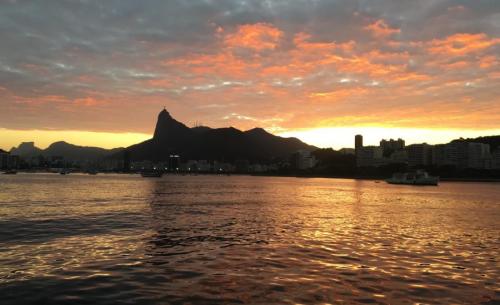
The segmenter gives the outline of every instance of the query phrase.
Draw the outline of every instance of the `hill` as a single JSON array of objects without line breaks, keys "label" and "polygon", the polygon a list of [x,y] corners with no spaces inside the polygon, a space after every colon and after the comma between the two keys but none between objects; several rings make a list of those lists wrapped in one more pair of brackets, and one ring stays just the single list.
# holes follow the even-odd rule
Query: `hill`
[{"label": "hill", "polygon": [[14,147],[10,150],[11,154],[20,156],[26,159],[39,156],[50,158],[55,156],[62,157],[66,160],[78,161],[85,160],[99,160],[111,154],[117,153],[124,148],[107,149],[96,147],[80,146],[71,144],[63,141],[59,141],[51,144],[50,146],[45,149],[41,149],[35,146],[33,142],[23,142],[18,147]]},{"label": "hill", "polygon": [[231,127],[214,129],[207,127],[200,127],[190,128],[173,118],[165,109],[159,113],[153,138],[127,148],[131,160],[152,160],[156,161],[167,160],[170,154],[179,154],[184,159],[200,159],[234,161],[240,159],[246,159],[252,161],[263,161],[287,157],[292,153],[300,149],[314,150],[315,148],[295,138],[284,138],[273,135],[260,128],[244,131]]}]

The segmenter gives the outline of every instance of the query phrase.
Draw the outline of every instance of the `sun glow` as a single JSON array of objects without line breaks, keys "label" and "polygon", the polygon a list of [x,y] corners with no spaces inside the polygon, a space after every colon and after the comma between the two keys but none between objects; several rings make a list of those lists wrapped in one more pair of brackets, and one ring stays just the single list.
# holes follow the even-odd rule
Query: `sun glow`
[{"label": "sun glow", "polygon": [[139,133],[121,133],[101,132],[79,131],[68,131],[32,130],[17,130],[1,129],[0,127],[0,148],[7,150],[14,146],[18,146],[22,142],[30,142],[34,141],[36,146],[40,148],[45,148],[52,143],[58,141],[65,141],[74,145],[89,146],[94,146],[106,148],[126,147],[143,141],[152,137],[150,135]]}]

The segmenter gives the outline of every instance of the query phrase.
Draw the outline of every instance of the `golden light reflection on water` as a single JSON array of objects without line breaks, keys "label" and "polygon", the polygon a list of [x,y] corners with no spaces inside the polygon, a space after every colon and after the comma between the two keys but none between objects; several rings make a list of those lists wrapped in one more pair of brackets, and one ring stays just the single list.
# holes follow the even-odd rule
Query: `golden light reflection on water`
[{"label": "golden light reflection on water", "polygon": [[0,253],[0,292],[9,300],[29,300],[41,295],[49,299],[58,296],[74,300],[136,300],[138,304],[158,300],[215,303],[255,302],[306,303],[366,302],[393,303],[475,303],[498,299],[499,257],[499,187],[494,184],[472,184],[444,183],[437,188],[397,187],[370,181],[222,176],[172,176],[151,180],[129,175],[69,175],[21,175],[1,178],[0,235],[3,249]]}]

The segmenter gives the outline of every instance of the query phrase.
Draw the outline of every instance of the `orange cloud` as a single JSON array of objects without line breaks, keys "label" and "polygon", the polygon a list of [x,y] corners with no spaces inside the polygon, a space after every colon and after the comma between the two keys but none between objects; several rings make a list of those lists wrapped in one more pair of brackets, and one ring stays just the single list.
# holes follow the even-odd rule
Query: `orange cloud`
[{"label": "orange cloud", "polygon": [[432,54],[450,56],[462,56],[483,51],[500,43],[500,38],[489,38],[486,34],[482,33],[476,34],[461,33],[449,36],[443,39],[434,39],[428,43],[427,51]]},{"label": "orange cloud", "polygon": [[[490,126],[498,116],[485,115],[491,110],[480,109],[476,101],[492,100],[486,95],[474,94],[475,86],[466,84],[488,85],[497,74],[492,73],[498,57],[485,53],[494,43],[486,34],[471,35],[468,41],[480,44],[468,47],[464,54],[474,56],[460,56],[461,52],[451,54],[431,53],[438,47],[447,46],[457,48],[452,41],[464,41],[465,35],[453,35],[444,39],[427,41],[396,41],[391,39],[370,41],[351,41],[341,42],[320,40],[303,31],[286,37],[281,33],[269,38],[272,44],[261,43],[261,36],[243,35],[243,33],[259,33],[255,29],[265,28],[277,33],[283,32],[271,25],[256,24],[243,26],[230,35],[221,30],[217,31],[218,48],[203,52],[184,55],[165,61],[164,65],[170,72],[175,71],[178,78],[168,78],[173,81],[162,85],[182,95],[182,99],[193,101],[205,100],[217,100],[217,104],[238,106],[227,106],[225,115],[234,111],[244,116],[253,117],[256,121],[235,121],[236,126],[245,128],[258,122],[261,126],[275,130],[313,125],[315,121],[321,124],[365,124],[376,122],[405,126],[465,126],[464,119],[468,119],[468,126]],[[381,20],[372,27],[387,30],[379,32],[378,37],[387,37],[400,31],[387,27]],[[475,69],[481,73],[471,78],[469,73],[454,73],[460,69]],[[266,122],[259,118],[274,117],[277,113],[284,119],[278,122]],[[466,94],[475,98],[469,102],[460,99]],[[245,48],[263,52],[241,52],[240,48]],[[161,85],[161,82],[153,81],[149,85]],[[246,85],[222,85],[239,82]],[[450,100],[460,104],[460,110]],[[474,118],[485,117],[483,122]],[[290,36],[292,41],[283,41]],[[279,48],[281,43],[288,48]],[[237,40],[236,33],[242,34]],[[428,109],[431,103],[432,113]],[[449,109],[458,109],[455,113]]]},{"label": "orange cloud", "polygon": [[498,61],[496,57],[494,56],[487,56],[480,58],[479,64],[480,62],[480,67],[484,69],[490,68],[494,66],[498,65]]},{"label": "orange cloud", "polygon": [[83,98],[75,99],[74,102],[75,104],[88,107],[91,106],[95,106],[100,104],[104,104],[106,102],[98,100],[92,97],[87,97]]},{"label": "orange cloud", "polygon": [[216,54],[195,54],[173,60],[164,61],[163,65],[170,67],[177,67],[182,70],[187,70],[192,73],[199,75],[205,75],[209,74],[230,77],[243,77],[248,74],[250,68],[258,66],[258,64],[245,59],[239,58],[231,52],[227,50],[221,52]]},{"label": "orange cloud", "polygon": [[363,28],[366,30],[370,32],[374,36],[378,38],[384,38],[401,32],[400,29],[395,28],[391,28],[384,20],[381,19]]},{"label": "orange cloud", "polygon": [[315,101],[332,102],[340,102],[354,96],[359,97],[363,96],[368,93],[367,89],[357,87],[355,88],[341,88],[334,90],[326,92],[313,92],[308,96]]},{"label": "orange cloud", "polygon": [[229,34],[224,37],[224,44],[229,47],[238,47],[247,48],[259,51],[270,49],[276,49],[280,40],[283,36],[283,32],[272,25],[264,23],[258,23],[239,26],[235,33]]}]

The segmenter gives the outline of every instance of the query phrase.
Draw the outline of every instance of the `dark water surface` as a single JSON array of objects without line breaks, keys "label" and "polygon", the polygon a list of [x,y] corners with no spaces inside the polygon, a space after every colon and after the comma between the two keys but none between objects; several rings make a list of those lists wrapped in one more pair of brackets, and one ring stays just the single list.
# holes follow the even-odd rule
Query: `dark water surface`
[{"label": "dark water surface", "polygon": [[167,176],[160,179],[147,179],[132,175],[81,175],[20,174],[13,176],[0,176],[0,304],[115,304],[190,303],[194,304],[345,303],[363,303],[500,304],[500,184],[476,183],[443,183],[438,187],[394,186],[370,181],[232,176]]}]

